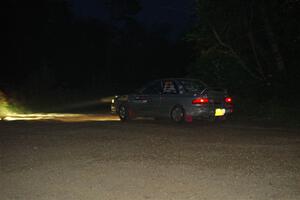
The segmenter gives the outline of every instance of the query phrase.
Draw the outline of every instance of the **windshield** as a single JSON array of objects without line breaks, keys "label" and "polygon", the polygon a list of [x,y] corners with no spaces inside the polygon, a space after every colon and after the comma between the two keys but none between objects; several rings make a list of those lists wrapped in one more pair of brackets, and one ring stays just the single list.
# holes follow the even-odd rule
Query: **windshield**
[{"label": "windshield", "polygon": [[208,87],[202,82],[197,80],[179,80],[180,85],[182,85],[186,92],[197,92],[202,91],[206,88]]}]

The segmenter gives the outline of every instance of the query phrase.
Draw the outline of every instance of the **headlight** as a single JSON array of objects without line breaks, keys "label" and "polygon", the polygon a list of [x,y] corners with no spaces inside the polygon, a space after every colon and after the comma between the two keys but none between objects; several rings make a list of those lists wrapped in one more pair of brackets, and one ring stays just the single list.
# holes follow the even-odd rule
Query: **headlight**
[{"label": "headlight", "polygon": [[115,101],[114,97],[111,101],[113,104]]}]

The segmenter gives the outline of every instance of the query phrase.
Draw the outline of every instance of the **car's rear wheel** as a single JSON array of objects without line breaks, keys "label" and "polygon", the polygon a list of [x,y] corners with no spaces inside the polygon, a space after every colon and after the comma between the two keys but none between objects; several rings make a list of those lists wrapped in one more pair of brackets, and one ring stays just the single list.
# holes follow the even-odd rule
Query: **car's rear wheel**
[{"label": "car's rear wheel", "polygon": [[176,106],[172,109],[171,114],[171,118],[174,122],[179,123],[184,121],[185,117],[185,113],[184,109],[180,106]]},{"label": "car's rear wheel", "polygon": [[121,120],[122,121],[126,121],[130,120],[130,116],[128,106],[124,105],[120,105],[119,110],[119,116]]}]

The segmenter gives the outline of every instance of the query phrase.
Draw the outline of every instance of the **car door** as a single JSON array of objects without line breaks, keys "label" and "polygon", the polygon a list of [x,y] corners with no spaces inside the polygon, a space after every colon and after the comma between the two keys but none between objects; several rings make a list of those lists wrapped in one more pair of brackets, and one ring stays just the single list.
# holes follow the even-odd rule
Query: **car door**
[{"label": "car door", "polygon": [[160,104],[161,91],[162,87],[161,85],[161,81],[157,80],[158,81],[154,81],[147,85],[141,90],[139,94],[135,95],[134,100],[134,109],[137,115],[139,116],[143,116],[152,117],[156,116],[159,110]]},{"label": "car door", "polygon": [[179,100],[179,94],[177,86],[174,81],[175,80],[163,80],[162,83],[162,91],[160,107],[161,113],[162,113],[166,116],[168,116],[172,107],[178,104]]}]

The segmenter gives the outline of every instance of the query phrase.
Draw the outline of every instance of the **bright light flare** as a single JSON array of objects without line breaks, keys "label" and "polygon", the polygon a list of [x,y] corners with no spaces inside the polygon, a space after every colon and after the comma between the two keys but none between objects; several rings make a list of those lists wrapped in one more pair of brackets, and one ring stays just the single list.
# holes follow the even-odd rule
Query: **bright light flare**
[{"label": "bright light flare", "polygon": [[[0,90],[0,120],[7,121],[38,121],[45,120],[43,121],[49,120],[67,122],[76,122],[99,121],[120,121],[119,117],[114,115],[108,114],[82,114],[60,113],[35,113],[27,114],[19,112],[15,112],[11,109],[8,101],[5,94]],[[111,100],[115,97],[109,96],[101,99],[90,101],[69,105],[64,107],[64,109],[69,108],[75,108],[86,107],[95,105],[100,104],[106,104],[111,103]]]},{"label": "bright light flare", "polygon": [[192,104],[205,104],[209,102],[209,99],[207,98],[196,98],[198,99],[194,99],[192,102]]},{"label": "bright light flare", "polygon": [[106,104],[112,103],[112,100],[114,100],[114,96],[107,96],[109,97],[104,97],[100,99],[100,102]]},{"label": "bright light flare", "polygon": [[230,97],[226,97],[225,100],[226,103],[232,103],[232,98]]},{"label": "bright light flare", "polygon": [[65,122],[79,122],[98,121],[120,121],[119,117],[117,116],[106,114],[108,115],[102,114],[103,115],[97,114],[78,114],[58,113],[35,113],[31,114],[12,114],[8,115],[3,118],[4,121],[38,121],[45,120],[43,121],[50,120]]}]

